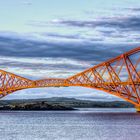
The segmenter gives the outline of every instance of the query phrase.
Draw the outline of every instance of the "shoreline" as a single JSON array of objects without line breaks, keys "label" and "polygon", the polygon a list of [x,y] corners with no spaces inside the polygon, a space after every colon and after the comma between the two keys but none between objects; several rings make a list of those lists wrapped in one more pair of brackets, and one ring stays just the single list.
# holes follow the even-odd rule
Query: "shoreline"
[{"label": "shoreline", "polygon": [[18,100],[0,100],[0,111],[3,110],[15,111],[17,110],[22,111],[26,110],[25,111],[58,111],[65,110],[63,111],[76,110],[82,108],[93,108],[102,108],[100,109],[107,108],[133,108],[135,107],[131,104],[127,102],[123,101],[99,101],[83,100],[72,98],[57,97],[53,97],[53,98],[40,99],[36,99]]}]

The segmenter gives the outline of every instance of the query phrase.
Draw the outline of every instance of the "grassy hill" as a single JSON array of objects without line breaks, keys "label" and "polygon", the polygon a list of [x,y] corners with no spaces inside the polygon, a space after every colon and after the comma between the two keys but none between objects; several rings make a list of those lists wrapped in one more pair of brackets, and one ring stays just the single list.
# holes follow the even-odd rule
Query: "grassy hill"
[{"label": "grassy hill", "polygon": [[4,107],[6,110],[6,106],[8,109],[8,106],[15,108],[15,110],[17,110],[21,108],[27,110],[25,109],[29,109],[36,110],[36,109],[41,110],[49,108],[50,111],[51,109],[51,108],[55,110],[60,109],[60,110],[64,108],[64,110],[75,108],[130,108],[134,107],[133,105],[127,102],[123,101],[99,101],[81,100],[73,98],[55,97],[51,98],[37,99],[33,99],[15,100],[0,100],[0,109],[2,110]]}]

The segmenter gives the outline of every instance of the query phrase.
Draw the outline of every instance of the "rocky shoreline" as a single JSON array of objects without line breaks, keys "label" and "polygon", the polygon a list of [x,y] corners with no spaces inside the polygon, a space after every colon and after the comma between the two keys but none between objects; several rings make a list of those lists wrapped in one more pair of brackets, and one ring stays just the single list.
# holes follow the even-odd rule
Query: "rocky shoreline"
[{"label": "rocky shoreline", "polygon": [[71,107],[67,107],[60,105],[51,105],[45,102],[38,102],[36,103],[27,103],[21,104],[11,105],[13,104],[9,105],[0,105],[0,110],[23,110],[30,111],[34,111],[43,110],[41,111],[45,110],[43,111],[48,110],[75,110],[75,109]]},{"label": "rocky shoreline", "polygon": [[26,99],[20,100],[22,99],[16,100],[0,100],[0,110],[26,110],[24,111],[40,110],[44,111],[47,110],[75,110],[75,108],[131,108],[135,107],[131,104],[127,102],[123,101],[99,101],[81,100],[73,98],[55,97],[52,98],[36,99]]}]

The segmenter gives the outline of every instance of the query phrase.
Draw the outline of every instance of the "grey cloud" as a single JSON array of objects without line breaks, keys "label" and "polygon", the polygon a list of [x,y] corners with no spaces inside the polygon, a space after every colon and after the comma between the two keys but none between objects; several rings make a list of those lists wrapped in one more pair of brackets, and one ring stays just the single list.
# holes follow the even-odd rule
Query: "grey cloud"
[{"label": "grey cloud", "polygon": [[81,65],[67,64],[44,64],[36,63],[32,64],[27,62],[22,62],[12,61],[14,60],[10,61],[8,59],[7,63],[6,61],[1,61],[0,64],[2,66],[6,66],[10,68],[11,67],[19,67],[23,69],[25,68],[26,69],[32,69],[41,70],[39,69],[44,70],[52,70],[56,69],[55,70],[59,69],[60,71],[60,69],[63,70],[63,69],[65,70],[69,70],[69,69],[73,70],[77,69],[78,70],[85,69],[86,67]]},{"label": "grey cloud", "polygon": [[140,8],[136,7],[132,7],[130,8],[126,8],[126,10],[137,12],[140,12]]},{"label": "grey cloud", "polygon": [[55,22],[52,22],[52,24],[57,24],[75,27],[81,27],[79,28],[84,27],[92,28],[101,27],[106,27],[118,29],[123,30],[140,30],[140,17],[139,15],[137,16],[126,17],[116,18],[118,17],[110,18],[105,18],[94,20],[88,20],[84,21],[80,20],[59,20]]},{"label": "grey cloud", "polygon": [[85,42],[76,42],[78,43],[72,42],[57,42],[37,41],[22,39],[18,39],[7,37],[2,37],[1,35],[0,40],[0,56],[6,56],[25,57],[42,57],[61,58],[67,58],[80,60],[91,61],[97,61],[99,62],[104,61],[110,58],[118,55],[126,51],[132,49],[130,48],[134,48],[139,45],[137,44],[115,44],[103,43]]},{"label": "grey cloud", "polygon": [[40,34],[45,36],[58,38],[71,39],[83,39],[78,35],[80,34],[77,34],[69,35],[65,34],[51,33],[42,33]]},{"label": "grey cloud", "polygon": [[93,37],[89,37],[91,36],[87,37],[81,36],[80,33],[78,34],[79,33],[70,35],[65,34],[51,33],[42,33],[39,35],[42,35],[46,37],[49,37],[59,39],[65,39],[73,41],[71,40],[77,40],[78,42],[78,40],[82,41],[80,40],[84,41],[93,42],[97,42],[104,41],[104,39],[100,37],[101,38],[97,37],[99,38]]}]

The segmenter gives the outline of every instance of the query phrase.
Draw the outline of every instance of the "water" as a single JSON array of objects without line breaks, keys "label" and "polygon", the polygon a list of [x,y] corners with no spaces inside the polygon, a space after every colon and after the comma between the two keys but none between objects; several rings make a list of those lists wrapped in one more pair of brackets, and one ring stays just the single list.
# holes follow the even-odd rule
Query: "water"
[{"label": "water", "polygon": [[16,112],[6,111],[0,112],[0,140],[140,140],[140,114],[136,113],[134,109],[82,109],[79,111],[37,111],[39,112],[33,111],[14,111]]}]

